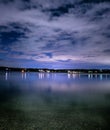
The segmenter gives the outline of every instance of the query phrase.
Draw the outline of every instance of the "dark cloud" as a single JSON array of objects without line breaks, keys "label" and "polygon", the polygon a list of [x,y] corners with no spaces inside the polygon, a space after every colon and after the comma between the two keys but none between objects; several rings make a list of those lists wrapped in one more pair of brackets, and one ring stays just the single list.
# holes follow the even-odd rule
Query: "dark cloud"
[{"label": "dark cloud", "polygon": [[104,53],[108,55],[109,54],[110,56],[110,49],[107,49],[103,51]]},{"label": "dark cloud", "polygon": [[108,8],[104,8],[100,10],[97,10],[95,13],[96,16],[103,16],[105,14],[110,12],[110,8],[106,7]]},{"label": "dark cloud", "polygon": [[15,23],[11,23],[6,26],[0,26],[0,44],[3,45],[10,45],[14,43],[15,44],[17,42],[19,42],[20,38],[26,38],[25,34],[28,30],[29,29],[25,28],[19,24]]},{"label": "dark cloud", "polygon": [[18,39],[22,37],[23,37],[24,34],[20,32],[16,31],[11,31],[7,32],[0,32],[0,37],[1,41],[0,44],[4,44],[2,45],[6,44],[4,45],[10,45],[15,42],[18,42]]},{"label": "dark cloud", "polygon": [[43,53],[50,58],[52,58],[52,53]]},{"label": "dark cloud", "polygon": [[51,13],[51,17],[58,17],[65,14],[69,13],[70,9],[74,8],[74,4],[67,4],[62,6],[61,6],[57,8],[44,10],[42,11],[46,12],[44,11],[49,12]]},{"label": "dark cloud", "polygon": [[81,3],[99,3],[106,2],[110,2],[109,0],[81,0]]},{"label": "dark cloud", "polygon": [[0,0],[0,3],[7,4],[11,3],[9,2],[14,2],[16,0]]}]

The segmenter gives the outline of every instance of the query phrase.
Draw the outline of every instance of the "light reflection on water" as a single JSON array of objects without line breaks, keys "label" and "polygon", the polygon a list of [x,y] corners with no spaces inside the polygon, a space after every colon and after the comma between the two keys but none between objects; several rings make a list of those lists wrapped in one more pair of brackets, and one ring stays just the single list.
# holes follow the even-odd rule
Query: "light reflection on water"
[{"label": "light reflection on water", "polygon": [[[0,122],[4,123],[4,127],[3,125],[0,126],[0,130],[1,130],[5,127],[10,130],[9,126],[16,130],[19,128],[24,130],[47,129],[49,130],[54,129],[61,129],[61,130],[65,129],[69,129],[76,130],[74,129],[89,130],[94,130],[92,129],[102,130],[109,129],[109,124],[110,116],[109,118],[110,110],[110,75],[106,74],[77,74],[55,73],[35,73],[27,72],[25,73],[8,72],[4,73],[0,73]],[[10,126],[10,120],[14,119],[13,120]],[[21,122],[22,118],[24,122]]]},{"label": "light reflection on water", "polygon": [[[67,77],[69,79],[80,79],[81,76],[81,78],[85,78],[88,79],[86,78],[91,79],[93,80],[96,79],[104,80],[102,79],[106,80],[104,79],[110,79],[110,75],[108,74],[70,74],[66,73],[68,74],[61,74],[59,75],[63,75],[63,78]],[[36,73],[36,78],[42,79],[49,78],[55,78],[56,77],[56,73]],[[28,79],[30,74],[30,77],[32,73],[26,72],[25,72],[21,73],[21,75],[22,79],[26,79],[27,77],[27,73],[28,75]],[[5,80],[8,80],[8,76],[10,75],[10,72],[5,72]],[[20,74],[14,73],[15,74],[19,75]],[[58,72],[57,76],[60,74]]]},{"label": "light reflection on water", "polygon": [[[7,73],[2,73],[2,75],[0,75],[1,83],[5,84],[11,82],[14,86],[15,84],[21,88],[21,86],[24,86],[24,89],[27,85],[27,83],[31,83],[30,87],[32,88],[36,88],[38,89],[39,87],[43,89],[49,88],[47,87],[49,86],[54,92],[55,90],[60,91],[64,91],[64,90],[68,92],[69,91],[71,91],[75,89],[77,90],[77,89],[81,90],[82,88],[86,90],[87,88],[88,90],[88,86],[92,86],[91,89],[93,89],[93,90],[99,87],[100,90],[101,88],[105,89],[109,86],[110,80],[110,75],[106,74],[76,74],[56,73],[32,73],[28,72],[20,73],[15,73],[5,72]],[[2,77],[4,77],[5,74],[5,79]],[[5,80],[7,81],[5,83],[4,79]],[[102,87],[104,84],[104,88]],[[37,87],[36,85],[37,83]]]},{"label": "light reflection on water", "polygon": [[6,71],[5,76],[5,80],[8,80],[8,73]]}]

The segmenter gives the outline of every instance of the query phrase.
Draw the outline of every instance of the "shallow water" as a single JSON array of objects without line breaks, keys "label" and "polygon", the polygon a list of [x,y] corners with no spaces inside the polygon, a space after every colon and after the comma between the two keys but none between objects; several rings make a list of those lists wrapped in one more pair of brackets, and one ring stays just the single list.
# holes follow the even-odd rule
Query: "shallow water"
[{"label": "shallow water", "polygon": [[74,74],[75,75],[60,73],[29,73],[31,72],[26,73],[6,72],[7,73],[0,72],[0,130],[58,130],[109,130],[110,128],[110,75],[105,74],[103,75],[90,75],[86,74],[82,75]]}]

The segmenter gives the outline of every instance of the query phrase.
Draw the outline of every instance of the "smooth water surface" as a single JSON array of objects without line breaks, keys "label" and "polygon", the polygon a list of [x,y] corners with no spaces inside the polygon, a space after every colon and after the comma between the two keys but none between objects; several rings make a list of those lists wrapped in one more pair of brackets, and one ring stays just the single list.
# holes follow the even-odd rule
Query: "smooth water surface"
[{"label": "smooth water surface", "polygon": [[0,72],[0,130],[109,130],[110,128],[110,75],[105,74],[103,75],[94,75],[86,74],[80,75],[76,74],[52,73],[33,73],[27,72],[27,73],[5,72],[7,73]]}]

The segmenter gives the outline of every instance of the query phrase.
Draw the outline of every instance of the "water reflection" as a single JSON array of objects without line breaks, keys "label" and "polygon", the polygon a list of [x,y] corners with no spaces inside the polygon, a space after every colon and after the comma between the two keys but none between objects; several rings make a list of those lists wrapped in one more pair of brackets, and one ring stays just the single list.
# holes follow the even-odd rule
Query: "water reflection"
[{"label": "water reflection", "polygon": [[103,76],[104,75],[100,74],[100,80],[103,80]]},{"label": "water reflection", "polygon": [[[110,79],[110,75],[108,74],[69,74],[63,73],[65,74],[61,73],[63,74],[57,73],[34,73],[36,76],[36,78],[41,79],[45,79],[46,81],[46,79],[50,80],[53,79],[55,80],[60,79],[58,80],[62,79],[61,76],[62,75],[65,80],[73,80],[77,81],[78,80],[83,80],[81,79],[85,80],[89,80],[87,81],[92,80],[100,80],[98,81],[108,80]],[[21,76],[22,80],[26,80],[30,78],[32,79],[33,75],[33,73],[28,72],[17,73],[13,73],[5,72],[5,80],[7,80],[11,77],[16,76],[18,77],[21,73]]]},{"label": "water reflection", "polygon": [[39,79],[43,79],[44,77],[44,73],[39,73],[38,76],[39,74]]},{"label": "water reflection", "polygon": [[46,73],[46,77],[49,78],[50,76],[50,74],[48,73]]},{"label": "water reflection", "polygon": [[95,74],[95,78],[97,79],[97,74]]},{"label": "water reflection", "polygon": [[5,80],[8,80],[8,72],[6,72],[5,75]]},{"label": "water reflection", "polygon": [[80,77],[80,75],[78,74],[69,74],[68,72],[68,79],[72,78],[75,79]]},{"label": "water reflection", "polygon": [[91,78],[91,74],[88,74],[88,79],[90,79]]},{"label": "water reflection", "polygon": [[105,80],[110,79],[110,75],[108,74],[67,74],[68,79],[77,79],[84,78],[90,80],[103,80],[104,79]]},{"label": "water reflection", "polygon": [[71,74],[68,74],[68,79],[70,79],[71,78]]},{"label": "water reflection", "polygon": [[[7,82],[7,84],[16,84],[20,87],[18,88],[22,88],[22,90],[27,90],[27,83],[30,84],[30,88],[28,89],[33,89],[35,91],[39,90],[37,89],[47,90],[48,88],[52,90],[50,91],[57,92],[76,92],[88,91],[88,89],[91,88],[91,92],[97,89],[99,91],[100,88],[100,91],[109,91],[110,87],[109,89],[110,80],[110,76],[106,74],[105,75],[99,74],[101,75],[95,74],[76,74],[56,73],[31,73],[27,72],[19,73],[10,73],[10,75],[7,71],[5,74],[5,79]],[[5,82],[2,81],[2,75],[0,76],[1,80],[1,84]],[[21,77],[20,79],[20,75],[21,73]],[[103,85],[104,87],[104,88],[102,87]],[[24,80],[25,82],[22,81]],[[21,87],[22,86],[24,87]],[[88,87],[89,85],[89,88]]]},{"label": "water reflection", "polygon": [[22,79],[26,79],[27,77],[27,73],[25,72],[20,73],[22,74]]}]

